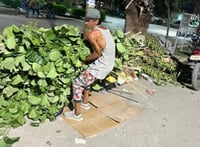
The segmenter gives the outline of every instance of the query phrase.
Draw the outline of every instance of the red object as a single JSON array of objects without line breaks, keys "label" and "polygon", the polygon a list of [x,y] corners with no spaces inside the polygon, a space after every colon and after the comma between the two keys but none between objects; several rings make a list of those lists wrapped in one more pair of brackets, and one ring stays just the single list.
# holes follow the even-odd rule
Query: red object
[{"label": "red object", "polygon": [[196,49],[194,49],[193,52],[194,55],[200,55],[200,50]]}]

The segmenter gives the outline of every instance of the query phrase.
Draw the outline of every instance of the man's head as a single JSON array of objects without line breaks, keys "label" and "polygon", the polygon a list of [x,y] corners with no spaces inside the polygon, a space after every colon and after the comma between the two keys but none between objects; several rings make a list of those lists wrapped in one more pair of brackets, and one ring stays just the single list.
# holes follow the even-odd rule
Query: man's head
[{"label": "man's head", "polygon": [[100,25],[101,23],[100,16],[101,18],[100,14],[99,10],[98,10],[94,8],[88,8],[87,12],[85,16],[85,23],[88,28],[92,28],[97,25]]},{"label": "man's head", "polygon": [[87,10],[85,18],[88,19],[100,19],[101,15],[100,17],[100,13],[98,9],[92,8],[88,8],[88,10]]}]

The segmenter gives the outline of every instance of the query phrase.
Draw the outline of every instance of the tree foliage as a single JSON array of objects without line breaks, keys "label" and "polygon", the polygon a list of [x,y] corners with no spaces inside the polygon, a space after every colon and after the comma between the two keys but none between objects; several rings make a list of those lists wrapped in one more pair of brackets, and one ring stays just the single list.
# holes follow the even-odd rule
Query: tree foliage
[{"label": "tree foliage", "polygon": [[16,8],[19,6],[20,2],[20,0],[2,0],[2,2],[6,5],[11,7]]}]

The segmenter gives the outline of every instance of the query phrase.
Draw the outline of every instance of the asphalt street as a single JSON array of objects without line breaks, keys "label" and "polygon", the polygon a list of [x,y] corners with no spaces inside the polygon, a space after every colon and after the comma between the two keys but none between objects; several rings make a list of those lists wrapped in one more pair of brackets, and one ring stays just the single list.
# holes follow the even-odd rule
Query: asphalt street
[{"label": "asphalt street", "polygon": [[[28,24],[31,22],[35,22],[38,26],[39,27],[44,27],[48,28],[54,26],[52,25],[57,25],[68,24],[73,25],[79,27],[79,28],[81,32],[83,31],[84,21],[80,19],[78,19],[67,17],[62,17],[56,16],[56,19],[53,20],[49,19],[27,18],[23,15],[10,15],[0,14],[0,25],[1,23],[0,29],[0,33],[2,33],[3,29],[7,26],[13,25],[14,24],[19,26],[23,24]],[[115,30],[120,29],[124,30],[125,19],[117,18],[107,16],[106,19],[106,21],[102,23],[102,24],[106,26],[112,30]],[[150,33],[156,35],[165,35],[166,33],[166,27],[152,24],[150,24],[148,31]],[[169,32],[169,36],[176,36],[177,29],[175,29],[171,28]]]}]

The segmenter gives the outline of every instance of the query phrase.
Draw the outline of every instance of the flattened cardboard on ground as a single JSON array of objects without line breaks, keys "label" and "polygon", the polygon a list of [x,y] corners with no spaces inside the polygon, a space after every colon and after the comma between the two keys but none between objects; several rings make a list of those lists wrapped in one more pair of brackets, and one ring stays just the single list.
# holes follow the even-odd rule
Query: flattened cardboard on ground
[{"label": "flattened cardboard on ground", "polygon": [[97,108],[105,106],[111,104],[112,104],[118,101],[121,101],[122,99],[122,98],[111,93],[105,92],[107,93],[102,93],[92,92],[90,97],[89,98],[90,103],[91,103],[97,107],[99,107]]},{"label": "flattened cardboard on ground", "polygon": [[101,111],[102,112],[112,119],[120,123],[121,122],[125,121],[126,120],[131,117],[135,116],[142,111],[142,109],[129,104],[124,101],[120,100],[122,101],[118,101],[114,103],[110,104],[100,108],[98,108],[100,112]]},{"label": "flattened cardboard on ground", "polygon": [[[81,112],[83,116],[83,121],[79,122],[72,120],[66,119],[63,115],[63,119],[69,124],[73,127],[81,134],[85,137],[91,137],[96,135],[99,133],[115,126],[121,122],[126,120],[131,117],[136,116],[140,111],[141,113],[141,109],[127,103],[127,102],[123,101],[121,97],[113,94],[111,93],[105,93],[105,94],[93,92],[91,96],[89,98],[91,105],[91,109],[87,110],[81,109]],[[69,108],[65,108],[63,112],[67,112],[70,111]]]},{"label": "flattened cardboard on ground", "polygon": [[108,117],[103,113],[100,111],[96,109],[91,110],[93,111],[87,111],[89,112],[85,113],[82,114],[84,119],[82,120],[84,121],[79,122],[72,120],[67,119],[63,117],[63,119],[73,127],[82,135],[86,137],[90,137],[94,136],[100,132],[101,132],[110,128],[114,127],[118,123]]}]

